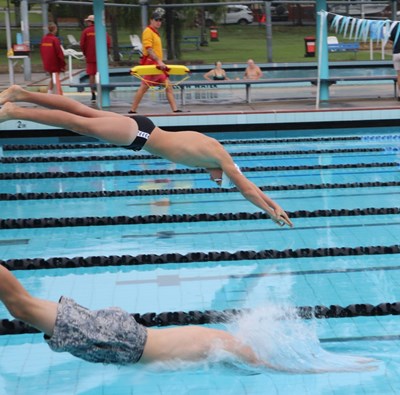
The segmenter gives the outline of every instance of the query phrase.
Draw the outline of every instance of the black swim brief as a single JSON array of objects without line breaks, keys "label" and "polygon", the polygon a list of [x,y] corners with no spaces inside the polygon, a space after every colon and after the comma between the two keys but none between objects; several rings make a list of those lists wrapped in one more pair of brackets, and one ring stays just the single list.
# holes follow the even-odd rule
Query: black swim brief
[{"label": "black swim brief", "polygon": [[122,146],[123,148],[130,149],[136,151],[141,150],[146,143],[152,132],[156,126],[154,124],[149,118],[139,115],[131,117],[137,122],[138,126],[138,133],[135,139],[131,144],[126,146]]}]

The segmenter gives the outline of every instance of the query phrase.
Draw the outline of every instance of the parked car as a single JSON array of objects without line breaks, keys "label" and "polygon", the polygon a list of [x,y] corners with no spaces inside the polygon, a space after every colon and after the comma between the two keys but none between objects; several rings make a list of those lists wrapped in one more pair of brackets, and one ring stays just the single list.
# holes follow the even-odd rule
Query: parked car
[{"label": "parked car", "polygon": [[244,25],[252,23],[254,19],[253,13],[249,7],[244,5],[227,5],[221,15],[206,12],[205,16],[205,20],[206,26],[211,26],[218,23],[225,24],[237,24]]}]

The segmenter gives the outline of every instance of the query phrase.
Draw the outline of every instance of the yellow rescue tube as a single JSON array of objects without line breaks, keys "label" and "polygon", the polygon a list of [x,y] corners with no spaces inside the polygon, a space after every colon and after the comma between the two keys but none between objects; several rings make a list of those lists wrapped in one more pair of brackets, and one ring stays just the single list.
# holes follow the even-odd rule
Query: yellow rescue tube
[{"label": "yellow rescue tube", "polygon": [[[157,65],[138,65],[140,66],[136,66],[131,69],[131,74],[134,75],[142,76],[147,75],[157,75],[162,74],[165,72],[160,69],[159,69]],[[181,65],[166,65],[168,69],[164,71],[170,75],[185,75],[191,71],[185,66]]]}]

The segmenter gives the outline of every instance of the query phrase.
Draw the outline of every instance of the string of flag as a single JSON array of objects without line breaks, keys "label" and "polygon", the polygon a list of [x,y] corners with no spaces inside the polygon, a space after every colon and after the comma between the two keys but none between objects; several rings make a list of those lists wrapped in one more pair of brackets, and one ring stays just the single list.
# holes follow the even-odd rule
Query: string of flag
[{"label": "string of flag", "polygon": [[352,16],[345,16],[326,11],[320,11],[321,17],[325,18],[327,19],[329,14],[333,17],[330,25],[330,29],[348,39],[358,41],[376,40],[376,42],[381,42],[385,45],[390,38],[396,44],[400,34],[400,30],[398,27],[399,21],[393,21],[388,19],[384,20],[377,20],[361,18],[357,18]]}]

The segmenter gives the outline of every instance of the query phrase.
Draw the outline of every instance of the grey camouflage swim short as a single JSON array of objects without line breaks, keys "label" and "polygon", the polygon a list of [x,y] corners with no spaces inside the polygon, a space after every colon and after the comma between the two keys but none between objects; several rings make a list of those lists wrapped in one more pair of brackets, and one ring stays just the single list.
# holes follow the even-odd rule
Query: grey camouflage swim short
[{"label": "grey camouflage swim short", "polygon": [[58,307],[56,322],[52,338],[45,336],[45,340],[53,351],[60,352],[68,352],[75,356],[90,362],[109,363],[124,365],[136,363],[141,358],[147,338],[147,329],[136,322],[133,316],[117,307],[99,310],[90,310],[79,305],[73,300],[65,297],[61,297]]}]

